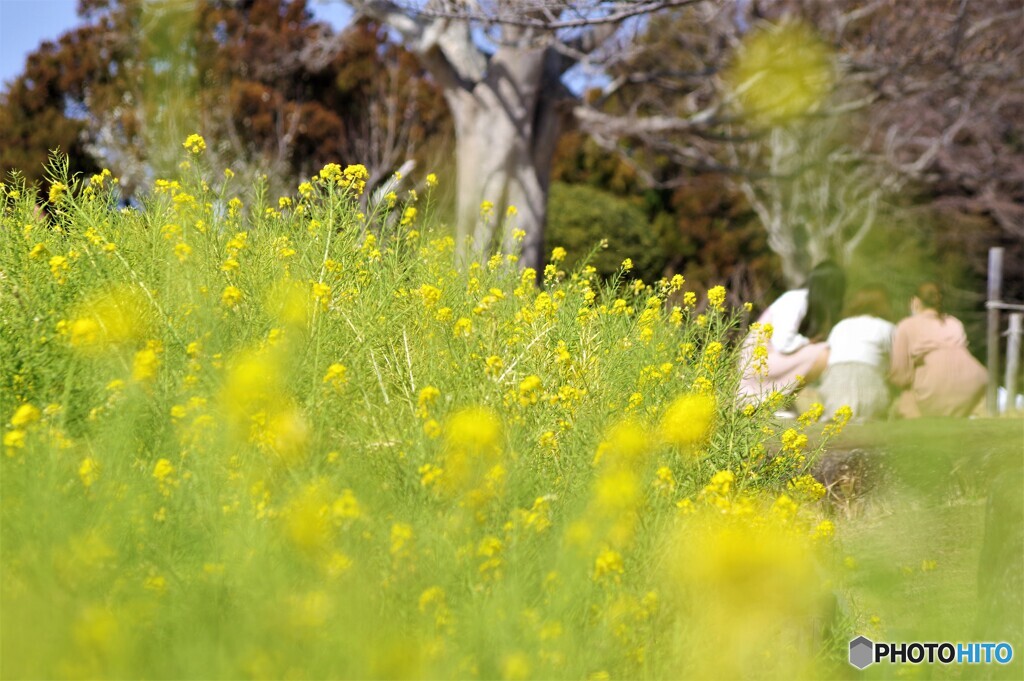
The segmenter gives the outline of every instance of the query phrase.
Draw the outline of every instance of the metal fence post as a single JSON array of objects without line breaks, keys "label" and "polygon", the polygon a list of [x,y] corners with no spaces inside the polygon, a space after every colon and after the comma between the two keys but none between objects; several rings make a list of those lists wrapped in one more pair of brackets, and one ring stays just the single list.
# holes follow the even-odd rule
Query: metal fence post
[{"label": "metal fence post", "polygon": [[1021,337],[1024,330],[1024,313],[1014,312],[1009,315],[1009,322],[1007,346],[1007,355],[1005,375],[1005,388],[1007,392],[1007,403],[1006,414],[1012,414],[1016,412],[1016,398],[1018,387],[1017,379],[1020,365]]},{"label": "metal fence post", "polygon": [[987,304],[987,358],[988,380],[986,399],[987,409],[990,416],[998,415],[999,326],[1002,280],[1002,271],[1004,248],[995,247],[989,249]]}]

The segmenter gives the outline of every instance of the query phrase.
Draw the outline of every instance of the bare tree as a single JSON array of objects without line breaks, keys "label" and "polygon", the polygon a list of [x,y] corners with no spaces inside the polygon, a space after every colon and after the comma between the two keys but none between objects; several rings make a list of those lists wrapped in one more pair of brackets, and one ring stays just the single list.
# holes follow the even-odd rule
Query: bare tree
[{"label": "bare tree", "polygon": [[348,0],[357,11],[389,24],[402,36],[406,47],[416,53],[440,84],[453,117],[456,132],[457,192],[457,231],[461,248],[471,239],[473,252],[480,253],[499,241],[507,249],[512,247],[511,233],[497,234],[494,222],[478,220],[481,200],[491,201],[500,216],[510,205],[517,208],[516,225],[526,231],[521,264],[536,267],[541,263],[552,157],[561,125],[571,113],[574,99],[562,79],[572,66],[592,59],[629,20],[666,8],[692,4],[700,0],[654,0],[631,2],[588,0]]},{"label": "bare tree", "polygon": [[[664,15],[607,65],[611,78],[591,107],[577,106],[577,116],[586,130],[607,147],[626,154],[653,186],[674,187],[689,181],[681,169],[724,173],[744,195],[764,225],[772,249],[780,256],[788,284],[798,284],[814,261],[826,256],[849,260],[875,224],[878,214],[912,190],[935,207],[986,216],[1012,238],[1019,238],[1024,224],[1024,153],[1017,128],[1024,113],[1024,44],[1017,35],[1024,12],[1019,0],[924,0],[919,3],[848,0],[739,0],[734,3],[703,3]],[[835,57],[836,84],[820,105],[794,120],[767,125],[744,116],[729,71],[750,33],[794,21],[810,26]],[[780,55],[780,60],[763,65],[766,79],[789,65],[790,55]]]}]

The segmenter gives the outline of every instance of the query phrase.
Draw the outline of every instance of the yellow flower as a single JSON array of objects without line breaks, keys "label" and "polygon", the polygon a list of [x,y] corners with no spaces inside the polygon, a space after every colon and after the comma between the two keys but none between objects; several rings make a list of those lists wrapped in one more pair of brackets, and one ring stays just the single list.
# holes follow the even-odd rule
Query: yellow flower
[{"label": "yellow flower", "polygon": [[615,583],[619,583],[624,572],[624,568],[621,555],[617,552],[609,548],[604,548],[597,557],[594,564],[593,581],[599,582],[609,580]]},{"label": "yellow flower", "polygon": [[505,366],[501,358],[495,355],[490,355],[485,361],[485,374],[491,377],[497,377]]},{"label": "yellow flower", "polygon": [[435,465],[427,463],[418,468],[418,472],[420,475],[420,482],[423,487],[428,487],[437,481],[443,474],[443,469]]},{"label": "yellow flower", "polygon": [[166,580],[163,576],[158,575],[149,577],[145,580],[143,585],[145,589],[159,593],[163,593],[167,588],[167,584]]},{"label": "yellow flower", "polygon": [[354,493],[351,489],[345,489],[339,497],[332,504],[331,510],[334,517],[343,520],[351,520],[360,518],[363,514],[358,501]]},{"label": "yellow flower", "polygon": [[178,242],[174,248],[174,253],[180,262],[184,262],[192,252],[192,248],[185,242]]},{"label": "yellow flower", "polygon": [[155,343],[150,343],[147,347],[136,352],[133,360],[132,371],[132,379],[136,381],[149,381],[156,377],[156,373],[160,365],[160,361],[158,355],[159,348]]},{"label": "yellow flower", "polygon": [[221,302],[225,307],[234,308],[241,302],[243,295],[240,289],[232,285],[228,285],[224,289],[221,295]]},{"label": "yellow flower", "polygon": [[419,391],[418,398],[417,415],[425,419],[429,413],[429,409],[437,400],[440,396],[440,390],[433,386],[428,385]]},{"label": "yellow flower", "polygon": [[99,464],[91,457],[86,457],[80,464],[78,472],[83,485],[87,488],[93,485],[99,477]]},{"label": "yellow flower", "polygon": [[551,261],[555,263],[560,262],[566,258],[567,252],[565,248],[558,246],[553,249],[551,257]]},{"label": "yellow flower", "polygon": [[67,185],[60,182],[55,182],[51,184],[48,195],[49,203],[54,204],[59,203],[63,196],[67,190]]},{"label": "yellow flower", "polygon": [[194,133],[189,135],[183,143],[183,147],[193,154],[197,155],[203,152],[206,148],[206,143],[203,137],[198,134]]},{"label": "yellow flower", "polygon": [[492,453],[500,449],[501,424],[496,415],[490,410],[486,408],[468,408],[455,413],[449,420],[445,428],[445,439],[446,445],[450,450],[471,453],[475,455]]},{"label": "yellow flower", "polygon": [[323,382],[331,385],[337,391],[348,382],[347,375],[347,368],[343,365],[339,363],[333,363],[328,368],[323,378]]},{"label": "yellow flower", "polygon": [[624,465],[632,467],[640,463],[648,451],[649,446],[647,433],[639,423],[630,418],[611,427],[598,447],[594,461],[594,465],[605,463],[612,465]]},{"label": "yellow flower", "polygon": [[416,217],[417,213],[417,209],[412,206],[408,206],[404,209],[400,225],[403,226],[407,226],[411,225],[414,221]]},{"label": "yellow flower", "polygon": [[520,384],[518,389],[519,397],[519,402],[521,406],[528,406],[537,403],[542,386],[542,381],[538,376],[534,375],[527,376]]},{"label": "yellow flower", "polygon": [[504,655],[501,661],[501,678],[505,681],[524,681],[532,677],[532,670],[530,665],[528,656],[521,652],[516,652]]},{"label": "yellow flower", "polygon": [[402,558],[407,557],[411,554],[414,536],[411,525],[404,523],[396,523],[392,525],[390,533],[390,554],[396,558]]},{"label": "yellow flower", "polygon": [[70,269],[70,264],[67,257],[60,255],[55,255],[50,258],[48,263],[51,273],[56,280],[58,284],[64,284],[66,281],[66,276]]},{"label": "yellow flower", "polygon": [[471,320],[465,317],[460,317],[455,323],[453,327],[453,332],[455,336],[465,338],[470,336],[472,332],[472,324]]},{"label": "yellow flower", "polygon": [[167,458],[161,458],[155,463],[152,473],[152,477],[161,483],[167,482],[171,479],[175,472],[175,468]]},{"label": "yellow flower", "polygon": [[818,540],[831,538],[834,534],[834,525],[831,521],[826,519],[821,521],[815,528],[812,537],[813,539]]},{"label": "yellow flower", "polygon": [[429,284],[424,284],[417,289],[413,290],[422,298],[424,307],[429,309],[437,305],[440,300],[443,292],[438,288]]},{"label": "yellow flower", "polygon": [[633,261],[629,258],[627,258],[622,261],[621,265],[621,269],[625,272],[631,271],[634,267]]},{"label": "yellow flower", "polygon": [[689,447],[705,440],[710,434],[714,424],[717,406],[713,396],[702,394],[688,394],[677,398],[667,408],[661,420],[660,427],[661,436],[665,441],[680,447]]},{"label": "yellow flower", "polygon": [[708,300],[711,307],[719,311],[724,310],[724,304],[726,296],[726,289],[722,286],[718,285],[708,290]]},{"label": "yellow flower", "polygon": [[431,188],[436,187],[438,183],[438,179],[436,173],[429,173],[425,179],[426,187]]},{"label": "yellow flower", "polygon": [[327,311],[331,299],[332,291],[331,286],[322,282],[314,282],[312,285],[312,290],[311,294],[314,301],[319,302],[322,309]]},{"label": "yellow flower", "polygon": [[4,433],[3,443],[7,451],[7,456],[12,456],[15,449],[24,448],[25,444],[26,434],[24,430],[18,429],[14,429]]},{"label": "yellow flower", "polygon": [[11,418],[10,424],[16,428],[29,425],[39,420],[41,413],[38,408],[31,404],[26,403],[19,406]]}]

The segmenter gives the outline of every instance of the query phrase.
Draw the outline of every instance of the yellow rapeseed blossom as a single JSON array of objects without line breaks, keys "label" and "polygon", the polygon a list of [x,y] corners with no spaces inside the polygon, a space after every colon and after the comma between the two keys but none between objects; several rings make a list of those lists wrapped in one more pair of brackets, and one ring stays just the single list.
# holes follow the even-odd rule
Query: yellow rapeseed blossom
[{"label": "yellow rapeseed blossom", "polygon": [[708,290],[708,301],[711,308],[720,311],[724,310],[724,305],[726,297],[726,291],[725,287],[718,285]]},{"label": "yellow rapeseed blossom", "polygon": [[32,404],[26,403],[19,406],[11,417],[10,424],[16,428],[25,427],[39,420],[41,416],[40,410]]},{"label": "yellow rapeseed blossom", "polygon": [[323,378],[322,382],[327,384],[335,390],[339,390],[346,385],[348,381],[347,374],[347,368],[343,365],[339,363],[333,363],[328,368]]},{"label": "yellow rapeseed blossom", "polygon": [[392,525],[390,532],[390,547],[389,551],[393,558],[408,558],[411,554],[413,549],[414,535],[412,526],[406,523],[396,523]]},{"label": "yellow rapeseed blossom", "polygon": [[439,389],[433,386],[428,385],[421,389],[418,394],[417,403],[417,415],[421,418],[428,418],[430,411],[430,407],[435,404],[441,394]]},{"label": "yellow rapeseed blossom", "polygon": [[646,431],[641,424],[634,420],[628,419],[612,426],[608,431],[597,449],[593,465],[637,467],[642,463],[650,448],[650,439]]},{"label": "yellow rapeseed blossom", "polygon": [[146,347],[136,352],[132,364],[132,379],[139,382],[152,381],[156,376],[161,362],[159,356],[161,349],[159,344],[151,341]]},{"label": "yellow rapeseed blossom", "polygon": [[597,582],[604,582],[609,581],[615,583],[619,583],[624,572],[624,568],[621,555],[617,552],[609,548],[604,548],[595,559],[593,575],[593,580]]},{"label": "yellow rapeseed blossom", "polygon": [[67,276],[70,270],[70,263],[68,257],[61,255],[54,255],[49,260],[49,267],[52,275],[58,284],[66,284]]},{"label": "yellow rapeseed blossom", "polygon": [[314,302],[318,303],[322,310],[327,310],[329,306],[332,296],[332,289],[330,285],[323,282],[313,282],[311,286],[311,297]]},{"label": "yellow rapeseed blossom", "polygon": [[58,182],[53,182],[50,187],[48,197],[49,203],[56,204],[60,202],[68,188],[64,183]]},{"label": "yellow rapeseed blossom", "polygon": [[78,471],[79,476],[84,487],[89,488],[97,481],[100,469],[98,463],[91,457],[86,457],[81,461]]},{"label": "yellow rapeseed blossom", "polygon": [[161,483],[165,483],[171,479],[175,473],[175,469],[172,463],[167,458],[161,458],[155,463],[152,473],[152,477]]},{"label": "yellow rapeseed blossom", "polygon": [[542,388],[542,382],[539,376],[531,375],[523,379],[520,383],[518,390],[518,401],[521,406],[528,406],[537,403],[540,397],[540,393]]},{"label": "yellow rapeseed blossom", "polygon": [[3,441],[5,448],[5,452],[7,456],[14,456],[15,450],[25,448],[26,435],[26,431],[19,429],[13,429],[8,431],[4,434]]},{"label": "yellow rapeseed blossom", "polygon": [[191,153],[197,155],[203,152],[206,148],[206,143],[204,138],[198,134],[194,133],[189,135],[183,143],[182,146]]},{"label": "yellow rapeseed blossom", "polygon": [[717,408],[715,400],[712,396],[704,394],[687,394],[679,397],[670,404],[663,414],[660,424],[660,433],[663,440],[680,447],[691,447],[704,441],[710,435],[715,423]]},{"label": "yellow rapeseed blossom", "polygon": [[485,361],[485,374],[493,378],[498,377],[504,367],[504,363],[502,359],[495,355],[490,355]]},{"label": "yellow rapeseed blossom", "polygon": [[185,262],[192,251],[192,249],[186,242],[178,242],[174,248],[174,253],[179,262]]},{"label": "yellow rapeseed blossom", "polygon": [[225,307],[234,308],[240,303],[243,297],[242,291],[238,288],[232,285],[228,285],[223,290],[221,296],[221,302]]},{"label": "yellow rapeseed blossom", "polygon": [[415,220],[417,213],[417,209],[412,206],[408,206],[404,209],[400,223],[401,226],[408,226],[412,225]]},{"label": "yellow rapeseed blossom", "polygon": [[460,317],[455,323],[453,327],[453,334],[457,337],[468,338],[472,332],[472,324],[471,320],[465,317]]}]

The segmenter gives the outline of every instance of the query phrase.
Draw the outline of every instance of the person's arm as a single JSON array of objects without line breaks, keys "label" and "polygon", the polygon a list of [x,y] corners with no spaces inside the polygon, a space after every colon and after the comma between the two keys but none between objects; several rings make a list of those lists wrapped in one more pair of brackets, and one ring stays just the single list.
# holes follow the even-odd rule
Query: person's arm
[{"label": "person's arm", "polygon": [[897,387],[902,388],[908,387],[912,384],[914,368],[910,352],[910,345],[906,325],[902,323],[895,328],[893,336],[890,369],[890,382]]},{"label": "person's arm", "polygon": [[771,342],[775,350],[783,354],[791,354],[809,343],[808,339],[799,333],[799,328],[807,309],[807,296],[795,291],[785,294],[780,298],[772,308],[772,315],[773,333]]}]

